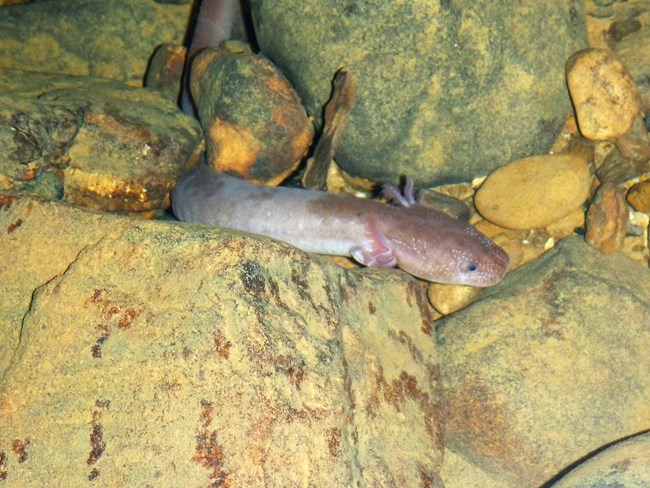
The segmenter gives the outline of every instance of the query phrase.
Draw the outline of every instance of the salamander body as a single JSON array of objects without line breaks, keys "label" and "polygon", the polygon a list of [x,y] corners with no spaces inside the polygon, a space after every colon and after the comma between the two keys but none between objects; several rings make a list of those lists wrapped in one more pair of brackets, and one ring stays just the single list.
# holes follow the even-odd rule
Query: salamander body
[{"label": "salamander body", "polygon": [[490,286],[501,280],[507,271],[509,260],[505,252],[472,226],[431,209],[420,206],[401,207],[370,200],[309,190],[255,185],[226,174],[219,174],[203,163],[178,181],[172,193],[173,211],[179,220],[229,228],[271,237],[291,244],[307,252],[350,256],[361,264],[368,266],[391,267],[396,266],[417,277],[433,282],[479,286]]}]

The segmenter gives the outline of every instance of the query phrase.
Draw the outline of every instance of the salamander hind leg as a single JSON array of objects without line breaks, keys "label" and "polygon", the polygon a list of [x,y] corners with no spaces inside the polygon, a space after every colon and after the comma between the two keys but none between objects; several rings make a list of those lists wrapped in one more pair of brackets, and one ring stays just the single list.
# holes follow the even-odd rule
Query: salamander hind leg
[{"label": "salamander hind leg", "polygon": [[392,185],[384,185],[382,189],[382,196],[390,200],[394,204],[404,207],[410,207],[416,205],[421,205],[424,199],[424,192],[419,191],[414,194],[413,191],[414,184],[413,179],[407,177],[405,183],[404,192],[400,191],[400,189]]}]

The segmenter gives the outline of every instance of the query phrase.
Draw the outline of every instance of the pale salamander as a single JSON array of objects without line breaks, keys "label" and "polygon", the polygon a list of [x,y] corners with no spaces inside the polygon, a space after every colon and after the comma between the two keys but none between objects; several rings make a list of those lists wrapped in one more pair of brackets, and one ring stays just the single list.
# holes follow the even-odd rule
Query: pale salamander
[{"label": "pale salamander", "polygon": [[509,258],[504,251],[472,226],[441,213],[418,205],[402,207],[354,197],[294,188],[269,187],[252,184],[232,176],[218,173],[203,163],[179,179],[172,193],[172,209],[179,220],[229,228],[271,237],[291,244],[305,251],[314,253],[350,256],[362,265],[382,267],[397,267],[419,278],[438,283],[490,286],[500,281],[508,270]]}]

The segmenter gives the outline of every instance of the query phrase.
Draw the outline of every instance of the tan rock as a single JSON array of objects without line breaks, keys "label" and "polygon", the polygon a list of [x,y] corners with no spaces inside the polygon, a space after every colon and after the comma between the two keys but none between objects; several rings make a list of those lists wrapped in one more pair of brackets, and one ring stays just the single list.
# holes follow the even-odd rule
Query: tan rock
[{"label": "tan rock", "polygon": [[543,486],[560,472],[606,444],[650,428],[650,364],[647,359],[650,336],[650,270],[620,253],[604,256],[576,237],[564,240],[534,263],[512,272],[499,284],[489,289],[471,306],[435,323],[442,358],[441,369],[447,407],[447,447],[514,487]]},{"label": "tan rock", "polygon": [[628,131],[639,111],[638,94],[633,80],[616,54],[609,50],[592,48],[579,51],[570,57],[566,64],[567,82],[581,134],[588,139],[597,141],[617,138]]},{"label": "tan rock", "polygon": [[61,204],[20,196],[0,196],[0,338],[0,472],[2,487],[87,486],[90,479],[100,486],[204,487],[209,486],[421,486],[440,486],[438,473],[442,460],[442,407],[436,349],[431,333],[431,318],[422,289],[408,275],[392,270],[347,271],[278,242],[224,230],[162,221],[137,221],[119,216],[93,213]]},{"label": "tan rock", "polygon": [[532,229],[544,227],[564,217],[579,208],[588,197],[591,183],[591,175],[587,159],[580,156],[571,154],[560,154],[556,155],[534,156],[512,162],[491,173],[477,192],[475,198],[475,206],[484,218],[500,226],[512,229]]},{"label": "tan rock", "polygon": [[472,303],[481,290],[480,288],[470,286],[458,285],[451,285],[431,283],[428,288],[427,294],[429,301],[434,308],[443,315],[448,315],[457,311]]}]

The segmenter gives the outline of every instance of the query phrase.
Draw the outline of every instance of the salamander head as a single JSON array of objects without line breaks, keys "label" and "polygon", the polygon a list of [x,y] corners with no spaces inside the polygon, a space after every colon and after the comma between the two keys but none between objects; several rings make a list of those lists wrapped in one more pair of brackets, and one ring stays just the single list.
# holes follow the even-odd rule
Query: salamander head
[{"label": "salamander head", "polygon": [[449,279],[447,283],[459,284],[483,287],[497,284],[505,275],[509,265],[509,258],[504,250],[471,226],[466,239],[461,246],[449,250],[453,265],[449,269]]},{"label": "salamander head", "polygon": [[402,216],[396,233],[393,228],[385,231],[384,236],[387,243],[400,268],[417,277],[437,283],[470,285],[480,287],[490,286],[497,283],[504,277],[509,265],[509,258],[506,252],[477,230],[473,226],[438,213],[425,210],[408,209]]}]

